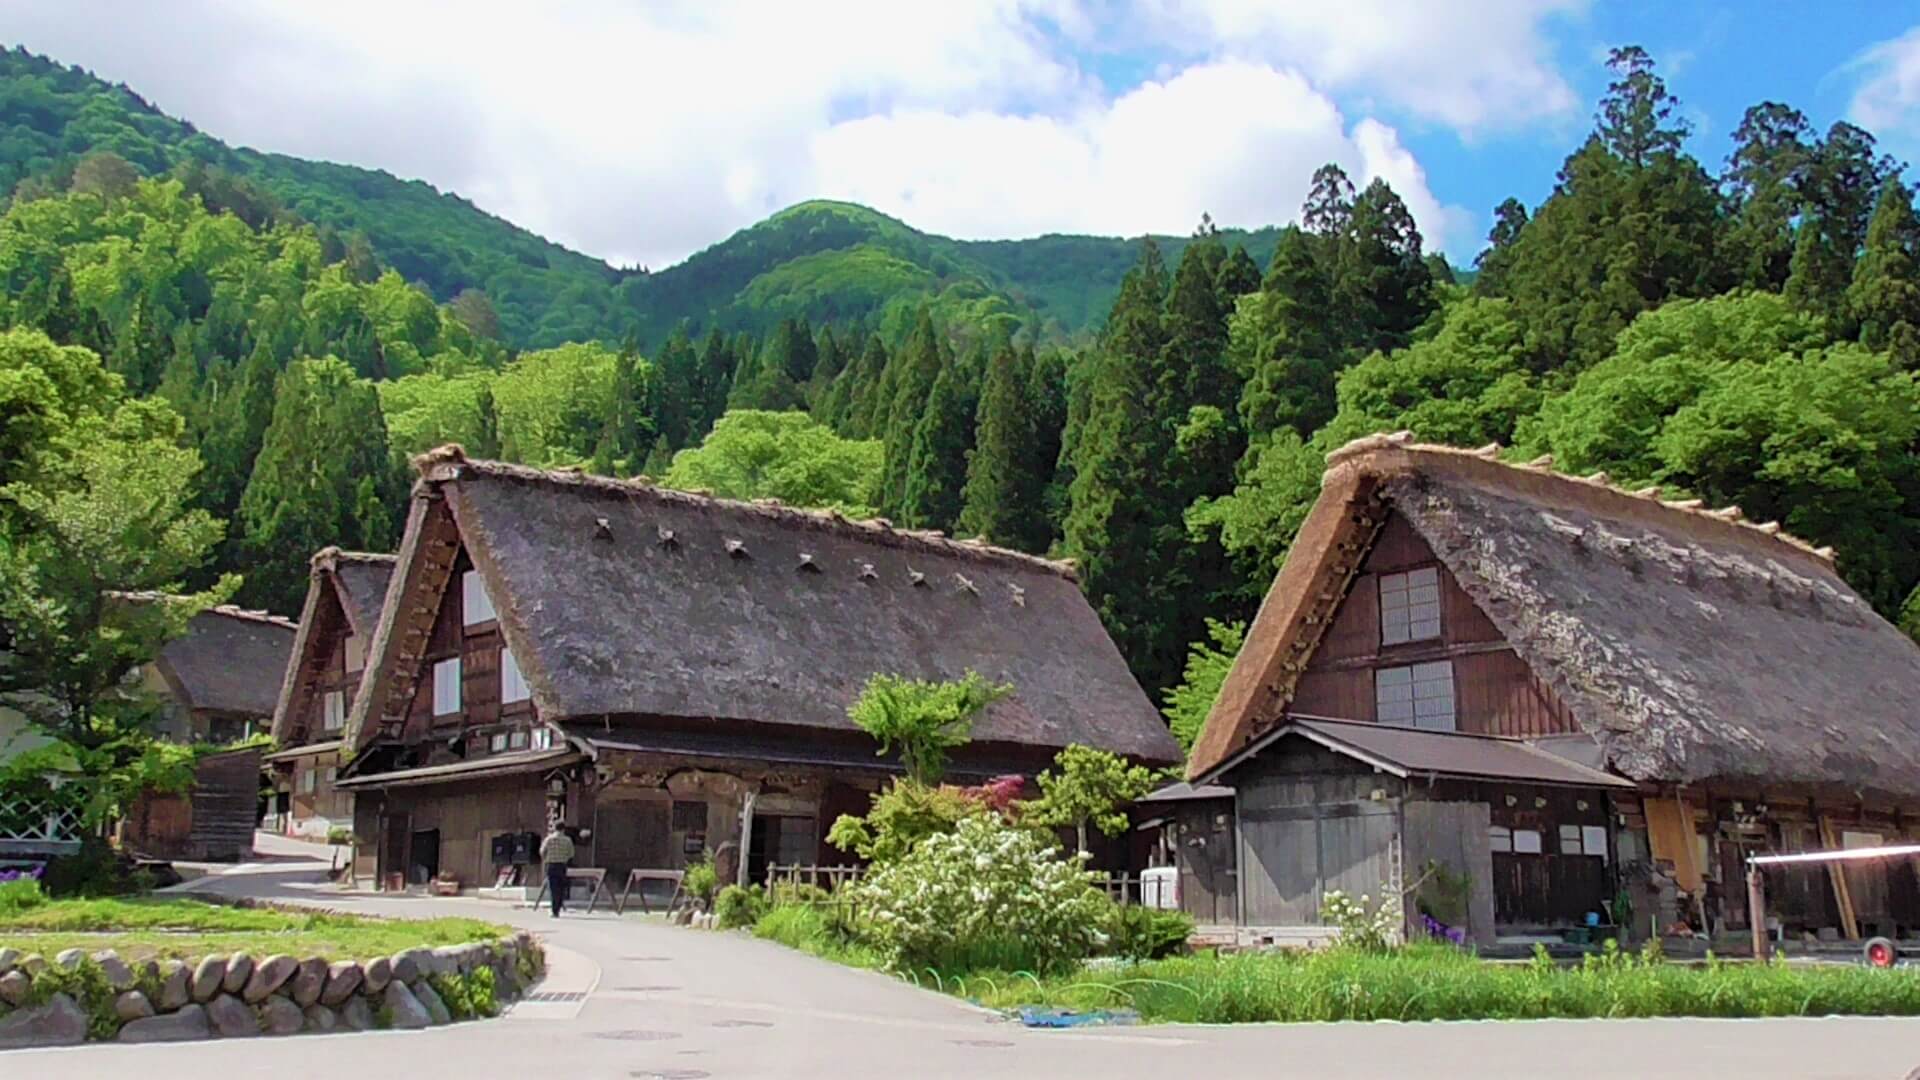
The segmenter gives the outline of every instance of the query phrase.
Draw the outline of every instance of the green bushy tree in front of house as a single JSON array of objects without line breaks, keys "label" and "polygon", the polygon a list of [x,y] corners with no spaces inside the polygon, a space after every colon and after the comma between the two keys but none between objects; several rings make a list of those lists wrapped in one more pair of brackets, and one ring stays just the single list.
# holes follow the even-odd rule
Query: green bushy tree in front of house
[{"label": "green bushy tree in front of house", "polygon": [[1120,835],[1128,828],[1127,808],[1167,779],[1165,772],[1129,762],[1126,758],[1110,752],[1076,744],[1059,751],[1053,767],[1041,773],[1036,780],[1042,792],[1041,798],[1019,804],[1021,822],[1047,828],[1069,828],[1074,830],[1078,852],[1087,853],[1089,825],[1108,836]]},{"label": "green bushy tree in front of house", "polygon": [[876,865],[866,877],[844,888],[855,909],[858,934],[881,953],[889,967],[901,970],[1059,970],[1094,953],[1106,943],[1110,903],[1079,857],[1063,859],[1042,833],[1010,823],[1001,815],[983,811],[963,817],[952,832],[929,836],[901,859]]},{"label": "green bushy tree in front of house", "polygon": [[911,679],[886,673],[872,675],[847,713],[855,725],[878,741],[880,756],[897,751],[909,779],[922,785],[936,783],[944,773],[949,752],[969,742],[973,720],[994,702],[1012,692],[1011,684],[993,684],[971,669],[961,679],[942,681]]},{"label": "green bushy tree in front of house", "polygon": [[1209,619],[1207,623],[1209,641],[1195,641],[1190,646],[1182,681],[1166,690],[1162,712],[1168,720],[1170,729],[1185,751],[1190,751],[1198,737],[1241,648],[1247,627],[1244,622],[1224,622]]}]

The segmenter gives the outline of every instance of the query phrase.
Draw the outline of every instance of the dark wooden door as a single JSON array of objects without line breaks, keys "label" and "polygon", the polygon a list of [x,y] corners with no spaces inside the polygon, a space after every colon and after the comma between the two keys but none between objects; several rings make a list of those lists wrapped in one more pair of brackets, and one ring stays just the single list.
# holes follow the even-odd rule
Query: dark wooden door
[{"label": "dark wooden door", "polygon": [[1237,911],[1236,843],[1231,812],[1222,811],[1183,814],[1175,829],[1176,863],[1179,868],[1181,902],[1184,910],[1202,925],[1234,925]]},{"label": "dark wooden door", "polygon": [[386,814],[381,820],[382,833],[380,863],[378,869],[381,879],[381,888],[385,887],[386,876],[395,873],[405,874],[408,867],[408,849],[411,836],[410,815],[404,813]]},{"label": "dark wooden door", "polygon": [[615,887],[623,886],[631,869],[666,869],[677,865],[670,857],[670,808],[668,803],[652,801],[604,801],[597,806],[595,817],[594,855],[598,866],[607,870],[607,881]]}]

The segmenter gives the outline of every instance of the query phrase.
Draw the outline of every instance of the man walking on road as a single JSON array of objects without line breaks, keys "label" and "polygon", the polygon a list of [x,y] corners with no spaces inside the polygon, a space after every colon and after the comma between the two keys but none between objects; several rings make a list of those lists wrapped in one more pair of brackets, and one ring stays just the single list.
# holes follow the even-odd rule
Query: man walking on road
[{"label": "man walking on road", "polygon": [[564,826],[556,820],[550,824],[550,831],[541,846],[541,855],[545,868],[553,918],[559,918],[569,886],[568,866],[575,854],[574,845]]}]

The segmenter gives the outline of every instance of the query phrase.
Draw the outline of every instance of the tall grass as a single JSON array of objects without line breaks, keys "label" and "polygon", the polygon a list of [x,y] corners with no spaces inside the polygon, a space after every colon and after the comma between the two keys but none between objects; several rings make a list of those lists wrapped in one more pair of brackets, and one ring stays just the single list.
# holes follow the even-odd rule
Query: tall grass
[{"label": "tall grass", "polygon": [[1815,1015],[1920,1015],[1920,974],[1841,965],[1727,964],[1687,967],[1617,955],[1574,967],[1491,964],[1445,946],[1417,946],[1384,955],[1354,952],[1206,954],[1077,973],[1053,979],[999,979],[983,1003],[1004,1007],[1039,1004],[1079,1008],[1132,1007],[1148,1021],[1213,1023],[1300,1021],[1678,1017],[1761,1017]]},{"label": "tall grass", "polygon": [[823,958],[860,968],[878,968],[884,963],[878,953],[834,930],[823,907],[810,904],[794,903],[775,905],[753,925],[753,933],[757,936]]}]

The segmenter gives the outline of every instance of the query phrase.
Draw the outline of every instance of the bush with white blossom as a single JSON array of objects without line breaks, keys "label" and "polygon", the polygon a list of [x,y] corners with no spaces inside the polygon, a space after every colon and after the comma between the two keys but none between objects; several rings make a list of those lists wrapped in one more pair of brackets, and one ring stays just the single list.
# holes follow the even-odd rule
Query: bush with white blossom
[{"label": "bush with white blossom", "polygon": [[1402,903],[1389,887],[1383,885],[1382,900],[1375,906],[1370,895],[1362,895],[1357,901],[1340,890],[1328,890],[1322,895],[1321,914],[1323,921],[1339,928],[1338,946],[1370,952],[1385,952],[1399,944],[1402,936],[1404,913]]},{"label": "bush with white blossom", "polygon": [[857,909],[860,936],[878,949],[895,969],[1057,968],[1086,957],[1104,943],[1110,904],[1079,856],[1064,860],[1045,834],[1010,824],[997,814],[981,812],[962,818],[953,832],[926,837],[901,859],[875,866],[869,876],[846,888]]}]

